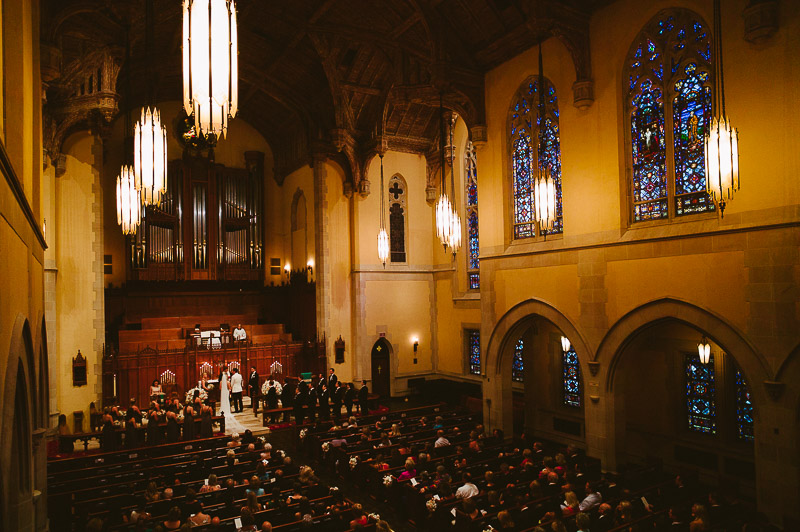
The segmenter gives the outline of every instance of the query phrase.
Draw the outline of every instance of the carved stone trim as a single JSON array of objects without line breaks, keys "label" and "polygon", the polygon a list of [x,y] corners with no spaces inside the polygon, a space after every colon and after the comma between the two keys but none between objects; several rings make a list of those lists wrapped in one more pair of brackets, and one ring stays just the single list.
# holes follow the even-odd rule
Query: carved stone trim
[{"label": "carved stone trim", "polygon": [[594,361],[589,361],[588,364],[591,376],[596,376],[599,372],[600,366],[600,362]]},{"label": "carved stone trim", "polygon": [[426,197],[426,201],[429,205],[433,205],[436,200],[438,191],[437,187],[432,185],[428,185],[425,189]]},{"label": "carved stone trim", "polygon": [[358,193],[362,198],[366,198],[370,193],[370,183],[368,179],[364,178],[358,183]]},{"label": "carved stone trim", "polygon": [[470,130],[472,143],[477,149],[486,145],[488,139],[487,126],[485,125],[474,125]]},{"label": "carved stone trim", "polygon": [[594,101],[593,82],[592,80],[578,80],[573,85],[573,105],[580,110],[584,110],[591,106]]},{"label": "carved stone trim", "polygon": [[779,6],[777,0],[752,0],[744,10],[742,16],[744,20],[744,39],[749,42],[755,44],[759,44],[769,39],[779,29]]},{"label": "carved stone trim", "polygon": [[785,387],[785,383],[778,381],[771,381],[765,380],[764,385],[765,389],[770,398],[774,401],[778,401],[783,393]]},{"label": "carved stone trim", "polygon": [[593,404],[594,403],[598,403],[600,399],[600,397],[596,395],[590,395],[589,397]]}]

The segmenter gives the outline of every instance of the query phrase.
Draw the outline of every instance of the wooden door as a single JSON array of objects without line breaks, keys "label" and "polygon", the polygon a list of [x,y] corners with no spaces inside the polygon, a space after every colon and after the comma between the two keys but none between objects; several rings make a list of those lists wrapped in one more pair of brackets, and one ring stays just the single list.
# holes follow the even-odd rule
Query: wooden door
[{"label": "wooden door", "polygon": [[372,392],[384,398],[390,397],[390,365],[391,361],[390,356],[390,348],[388,343],[385,339],[381,338],[373,346],[371,355],[372,371]]}]

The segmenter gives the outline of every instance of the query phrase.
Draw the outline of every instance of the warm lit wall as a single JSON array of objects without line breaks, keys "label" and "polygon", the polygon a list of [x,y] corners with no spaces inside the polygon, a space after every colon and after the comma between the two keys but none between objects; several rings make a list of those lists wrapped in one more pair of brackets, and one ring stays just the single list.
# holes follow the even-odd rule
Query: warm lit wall
[{"label": "warm lit wall", "polygon": [[44,244],[40,239],[42,223],[42,183],[41,88],[39,64],[39,1],[3,0],[0,39],[3,57],[0,79],[4,112],[1,117],[0,178],[0,341],[0,472],[0,530],[43,531],[47,526],[46,504],[33,502],[37,489],[42,500],[47,500],[45,435],[49,426],[48,381],[48,356],[44,324]]},{"label": "warm lit wall", "polygon": [[[100,139],[87,133],[76,133],[66,140],[62,150],[66,157],[65,174],[55,179],[56,217],[52,225],[53,237],[57,242],[55,257],[56,283],[58,394],[57,409],[67,415],[71,428],[74,411],[84,412],[83,430],[89,431],[89,405],[101,396],[99,371],[105,334],[103,305],[102,266],[103,233],[96,219],[102,206],[99,171],[102,161],[102,147]],[[72,360],[79,351],[87,360],[87,385],[75,387],[72,381]]]},{"label": "warm lit wall", "polygon": [[[627,53],[640,29],[663,8],[685,6],[710,21],[711,2],[621,0],[606,6],[593,15],[590,26],[591,66],[595,100],[586,111],[572,106],[575,71],[571,55],[558,39],[548,39],[543,46],[545,75],[553,82],[559,99],[563,194],[564,235],[512,242],[510,162],[508,155],[508,110],[517,88],[537,70],[537,48],[529,49],[489,72],[486,77],[487,144],[478,150],[481,254],[481,321],[486,360],[485,399],[492,399],[491,419],[506,425],[510,422],[509,376],[495,374],[509,362],[498,357],[510,355],[504,342],[520,332],[513,327],[526,311],[547,313],[583,345],[579,352],[589,401],[585,401],[586,447],[610,468],[626,458],[624,404],[635,400],[636,389],[652,393],[657,387],[624,388],[615,378],[617,349],[626,343],[623,331],[669,311],[690,322],[697,336],[710,330],[739,347],[724,346],[742,366],[756,397],[756,482],[759,504],[779,522],[784,514],[798,516],[791,505],[776,508],[782,496],[769,481],[797,451],[796,390],[797,348],[800,337],[798,294],[800,283],[800,182],[796,178],[800,165],[798,141],[792,135],[800,120],[794,108],[800,92],[800,58],[793,52],[800,47],[800,14],[781,4],[780,30],[767,41],[754,46],[743,39],[745,0],[730,3],[724,10],[725,85],[728,116],[739,129],[742,188],[726,208],[724,219],[709,213],[679,220],[630,225],[628,219],[629,153],[625,145],[622,74]],[[658,373],[658,367],[622,358],[618,367]],[[783,493],[797,489],[798,470],[785,471]],[[774,390],[784,386],[787,395],[775,400]],[[540,408],[542,399],[535,394],[527,398]],[[560,374],[554,370],[549,377],[557,382]],[[667,454],[673,441],[659,449]],[[670,436],[661,426],[655,433]]]}]

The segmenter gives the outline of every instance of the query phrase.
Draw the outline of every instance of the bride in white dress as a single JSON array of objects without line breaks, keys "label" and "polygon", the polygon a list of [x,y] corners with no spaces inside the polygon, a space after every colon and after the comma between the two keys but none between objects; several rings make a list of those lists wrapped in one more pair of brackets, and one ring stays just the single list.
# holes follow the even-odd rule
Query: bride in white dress
[{"label": "bride in white dress", "polygon": [[220,415],[225,416],[226,430],[227,434],[244,432],[245,428],[233,415],[231,412],[230,403],[230,387],[229,380],[230,376],[228,371],[223,371],[220,381]]}]

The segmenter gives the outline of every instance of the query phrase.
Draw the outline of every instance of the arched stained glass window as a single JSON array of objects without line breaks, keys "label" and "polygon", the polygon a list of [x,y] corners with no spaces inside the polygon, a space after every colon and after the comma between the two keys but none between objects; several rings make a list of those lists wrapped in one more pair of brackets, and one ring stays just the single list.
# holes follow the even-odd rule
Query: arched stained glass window
[{"label": "arched stained glass window", "polygon": [[716,412],[715,389],[714,355],[712,354],[707,364],[701,364],[698,354],[685,354],[686,392],[686,401],[689,429],[693,431],[708,434],[716,434]]},{"label": "arched stained glass window", "polygon": [[575,407],[581,407],[580,369],[578,357],[572,346],[568,351],[562,352],[563,370],[563,401],[565,405]]},{"label": "arched stained glass window", "polygon": [[[509,115],[514,234],[514,239],[535,237],[540,233],[535,224],[533,186],[531,175],[531,165],[548,165],[554,178],[556,186],[556,219],[553,229],[547,234],[562,233],[563,229],[561,191],[561,164],[558,102],[555,89],[550,81],[545,78],[545,106],[544,123],[540,124],[538,113],[539,87],[538,75],[527,79],[520,88],[514,98]],[[539,139],[540,127],[544,137],[544,148],[539,151]]]},{"label": "arched stained glass window", "polygon": [[469,374],[480,375],[481,369],[480,333],[480,331],[476,329],[466,329]]},{"label": "arched stained glass window", "polygon": [[406,233],[405,229],[406,219],[406,184],[403,178],[399,175],[394,175],[389,181],[389,187],[385,193],[388,193],[389,215],[390,262],[396,263],[401,263],[406,262]]},{"label": "arched stained glass window", "polygon": [[523,357],[523,340],[521,337],[515,345],[512,366],[512,381],[519,382],[524,382],[524,376],[523,372],[524,368]]},{"label": "arched stained glass window", "polygon": [[754,441],[753,405],[749,387],[742,372],[737,368],[735,372],[736,422],[737,420],[737,437],[741,440],[750,442]]},{"label": "arched stained glass window", "polygon": [[[642,30],[632,46],[625,68],[626,112],[630,131],[632,216],[634,222],[663,219],[714,210],[714,206],[705,191],[704,137],[707,132],[711,115],[711,92],[710,37],[705,24],[698,15],[688,10],[676,9],[661,12]],[[668,160],[668,143],[672,145],[672,159]]]},{"label": "arched stained glass window", "polygon": [[467,229],[467,251],[466,255],[467,265],[467,277],[469,289],[476,290],[480,288],[479,261],[478,205],[477,176],[477,166],[476,153],[472,142],[468,141],[465,152],[465,186],[466,200],[465,213]]}]

